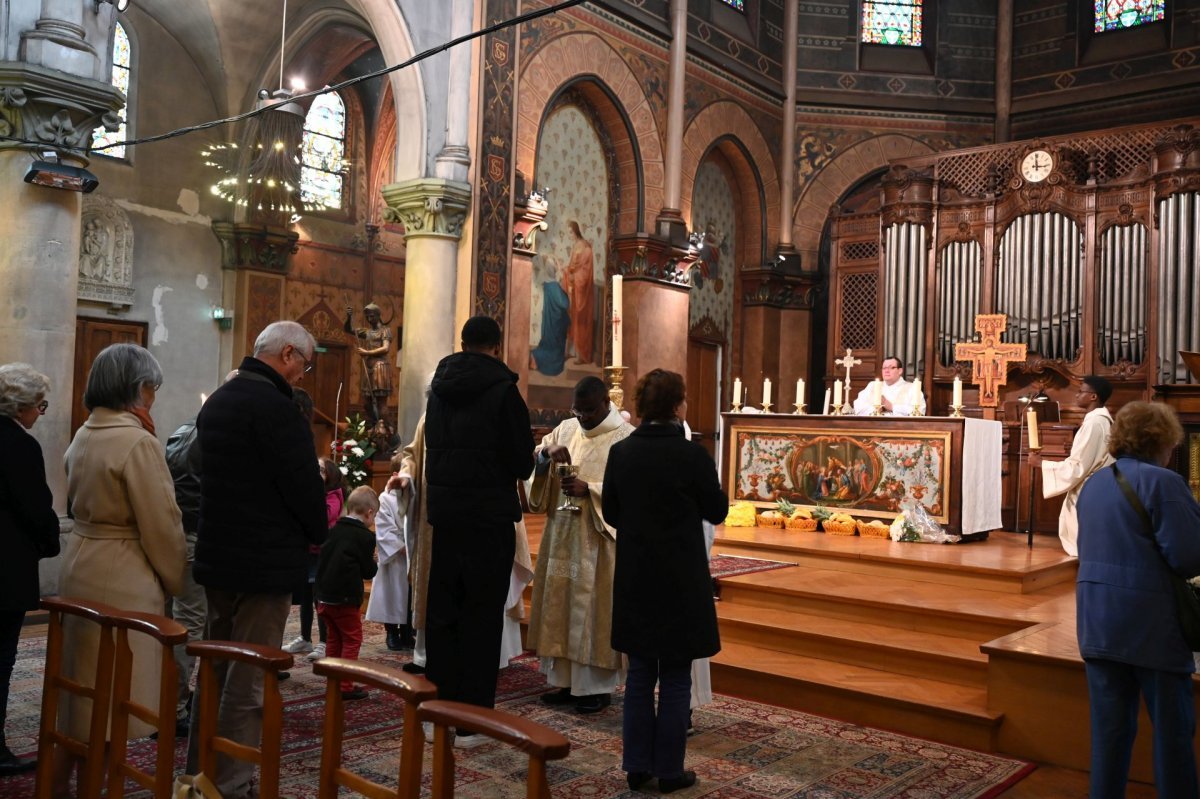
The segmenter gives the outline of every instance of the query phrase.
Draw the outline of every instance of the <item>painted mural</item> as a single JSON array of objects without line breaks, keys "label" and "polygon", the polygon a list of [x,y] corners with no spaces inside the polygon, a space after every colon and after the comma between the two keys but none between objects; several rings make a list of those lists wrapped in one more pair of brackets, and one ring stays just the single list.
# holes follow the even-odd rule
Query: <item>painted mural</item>
[{"label": "painted mural", "polygon": [[588,116],[576,105],[564,105],[551,113],[544,124],[537,151],[536,186],[548,190],[548,228],[541,238],[533,263],[530,343],[530,386],[570,387],[587,374],[600,374],[604,355],[603,320],[605,313],[605,259],[609,238],[609,180],[605,154],[600,138]]},{"label": "painted mural", "polygon": [[732,321],[735,274],[735,256],[737,252],[736,229],[737,212],[730,183],[721,168],[711,160],[706,160],[697,170],[693,192],[691,229],[703,236],[699,259],[693,272],[694,289],[691,294],[689,312],[689,327],[694,326],[706,316],[720,327],[727,343]]}]

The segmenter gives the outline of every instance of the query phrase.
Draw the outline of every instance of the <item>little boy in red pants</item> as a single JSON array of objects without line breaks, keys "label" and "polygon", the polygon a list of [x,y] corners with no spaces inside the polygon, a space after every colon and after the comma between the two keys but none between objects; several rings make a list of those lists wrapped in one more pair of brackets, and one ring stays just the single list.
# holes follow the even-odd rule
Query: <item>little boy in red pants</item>
[{"label": "little boy in red pants", "polygon": [[[345,514],[330,530],[319,555],[315,586],[318,616],[324,620],[327,627],[326,656],[357,660],[362,642],[362,622],[360,612],[364,594],[363,581],[374,577],[378,568],[374,559],[375,536],[371,529],[379,508],[379,501],[374,489],[361,485],[351,493],[345,504]],[[341,683],[342,699],[355,700],[366,698],[368,691],[347,681]]]}]

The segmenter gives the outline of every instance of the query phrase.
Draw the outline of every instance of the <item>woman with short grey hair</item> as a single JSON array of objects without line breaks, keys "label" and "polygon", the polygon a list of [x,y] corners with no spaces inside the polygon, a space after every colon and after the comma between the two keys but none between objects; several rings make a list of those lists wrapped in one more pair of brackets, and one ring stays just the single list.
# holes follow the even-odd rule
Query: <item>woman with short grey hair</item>
[{"label": "woman with short grey hair", "polygon": [[0,480],[0,544],[5,554],[0,571],[0,778],[31,771],[36,765],[36,759],[19,757],[9,750],[4,734],[9,687],[25,612],[38,608],[39,596],[38,560],[59,553],[59,524],[48,485],[42,451],[38,442],[26,431],[32,427],[49,406],[45,398],[50,389],[49,379],[26,363],[0,364]]},{"label": "woman with short grey hair", "polygon": [[[102,602],[126,610],[162,614],[166,593],[181,593],[187,548],[173,484],[161,443],[155,436],[151,410],[163,377],[161,368],[151,352],[131,343],[111,344],[97,355],[88,376],[83,402],[91,414],[77,432],[65,456],[68,502],[75,520],[73,530],[66,543],[59,588],[61,595]],[[69,623],[65,630],[65,676],[91,686],[99,640],[95,625]],[[133,657],[132,701],[156,707],[160,680],[160,653],[152,640],[142,635],[130,641]],[[66,702],[59,717],[59,727],[73,737],[87,738],[90,704],[76,700]],[[64,756],[56,760],[55,793],[64,793],[78,760]],[[131,738],[147,736],[153,728],[132,719],[128,733]]]}]

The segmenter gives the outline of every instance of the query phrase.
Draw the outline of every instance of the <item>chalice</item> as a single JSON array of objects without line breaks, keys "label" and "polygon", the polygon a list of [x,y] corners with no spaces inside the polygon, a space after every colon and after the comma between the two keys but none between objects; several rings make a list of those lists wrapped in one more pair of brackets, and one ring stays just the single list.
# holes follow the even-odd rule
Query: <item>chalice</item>
[{"label": "chalice", "polygon": [[[575,476],[579,474],[579,466],[574,464],[566,463],[555,463],[556,472],[561,482],[564,478]],[[555,509],[559,512],[578,513],[581,509],[575,504],[574,497],[569,496],[564,493],[565,501]]]}]

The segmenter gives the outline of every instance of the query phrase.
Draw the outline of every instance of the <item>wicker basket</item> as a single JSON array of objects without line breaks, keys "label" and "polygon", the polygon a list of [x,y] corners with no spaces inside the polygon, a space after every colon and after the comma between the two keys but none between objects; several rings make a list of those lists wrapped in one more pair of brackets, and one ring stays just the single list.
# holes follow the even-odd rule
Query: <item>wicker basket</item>
[{"label": "wicker basket", "polygon": [[818,522],[816,519],[801,517],[794,517],[788,519],[786,523],[786,528],[790,530],[812,532],[817,530]]},{"label": "wicker basket", "polygon": [[783,516],[777,513],[773,513],[770,517],[763,513],[760,513],[756,515],[757,526],[767,528],[776,528],[780,529],[784,527],[785,520]]},{"label": "wicker basket", "polygon": [[856,523],[837,522],[826,520],[822,522],[822,526],[826,534],[846,536],[853,536],[857,534],[857,527]]},{"label": "wicker basket", "polygon": [[889,538],[890,532],[890,528],[886,525],[881,526],[877,525],[871,525],[865,522],[859,521],[857,527],[859,535],[864,537]]}]

